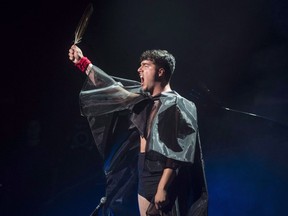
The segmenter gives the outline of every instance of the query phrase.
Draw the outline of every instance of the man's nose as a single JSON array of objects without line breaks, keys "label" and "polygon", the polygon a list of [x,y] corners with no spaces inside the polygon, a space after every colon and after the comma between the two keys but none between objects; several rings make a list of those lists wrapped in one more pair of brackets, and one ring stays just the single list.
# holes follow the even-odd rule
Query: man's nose
[{"label": "man's nose", "polygon": [[142,72],[142,67],[141,66],[137,69],[138,73],[140,73]]}]

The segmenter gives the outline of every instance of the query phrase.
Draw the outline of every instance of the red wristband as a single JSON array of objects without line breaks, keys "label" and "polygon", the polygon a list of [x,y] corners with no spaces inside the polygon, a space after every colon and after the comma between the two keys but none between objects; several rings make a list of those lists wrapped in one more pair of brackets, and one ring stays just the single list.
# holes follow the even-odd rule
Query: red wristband
[{"label": "red wristband", "polygon": [[91,62],[87,57],[82,57],[77,64],[76,62],[75,65],[75,66],[79,68],[82,72],[85,72],[88,66]]}]

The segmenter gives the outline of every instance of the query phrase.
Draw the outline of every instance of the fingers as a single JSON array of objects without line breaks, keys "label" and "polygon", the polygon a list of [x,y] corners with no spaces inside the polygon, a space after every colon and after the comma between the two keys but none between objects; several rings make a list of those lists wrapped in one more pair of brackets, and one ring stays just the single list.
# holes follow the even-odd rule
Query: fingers
[{"label": "fingers", "polygon": [[156,209],[160,210],[169,204],[169,203],[168,199],[162,200],[156,200],[158,199],[154,200],[154,202]]},{"label": "fingers", "polygon": [[68,57],[69,55],[69,58],[73,63],[77,63],[83,56],[81,49],[74,44],[73,44],[69,50]]},{"label": "fingers", "polygon": [[68,55],[70,60],[73,61],[74,61],[74,50],[71,48],[70,47]]},{"label": "fingers", "polygon": [[155,205],[156,209],[160,210],[165,206],[165,202],[158,202],[156,203],[155,201]]},{"label": "fingers", "polygon": [[158,210],[161,209],[161,205],[157,203],[155,203],[156,210],[157,208]]}]

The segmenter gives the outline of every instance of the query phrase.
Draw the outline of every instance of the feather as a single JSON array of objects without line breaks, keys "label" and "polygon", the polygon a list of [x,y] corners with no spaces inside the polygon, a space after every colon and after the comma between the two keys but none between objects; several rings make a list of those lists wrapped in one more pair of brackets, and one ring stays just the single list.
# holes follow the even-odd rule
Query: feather
[{"label": "feather", "polygon": [[88,22],[93,12],[93,6],[91,2],[86,8],[81,18],[75,31],[75,35],[74,44],[76,44],[80,43],[84,33],[88,25]]}]

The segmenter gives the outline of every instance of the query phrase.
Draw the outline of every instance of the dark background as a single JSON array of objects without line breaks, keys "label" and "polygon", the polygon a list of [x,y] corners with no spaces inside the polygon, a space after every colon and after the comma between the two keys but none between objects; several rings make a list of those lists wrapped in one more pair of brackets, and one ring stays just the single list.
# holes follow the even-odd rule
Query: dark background
[{"label": "dark background", "polygon": [[[96,64],[110,74],[131,79],[138,79],[137,71],[139,55],[146,49],[168,49],[176,58],[176,70],[172,83],[172,88],[185,97],[195,102],[198,108],[199,124],[206,168],[209,196],[209,211],[211,216],[236,215],[287,215],[288,145],[287,139],[288,101],[288,49],[288,2],[283,0],[194,0],[190,1],[162,0],[129,0],[99,1],[93,0],[94,11],[87,30],[82,41],[79,45],[85,54]],[[89,1],[54,1],[43,1],[3,2],[1,19],[2,37],[1,119],[0,215],[88,215],[94,209],[104,192],[104,178],[101,169],[101,161],[93,142],[86,119],[80,116],[78,101],[78,95],[86,76],[78,71],[68,59],[68,51],[73,42],[75,29],[80,18]]]}]

